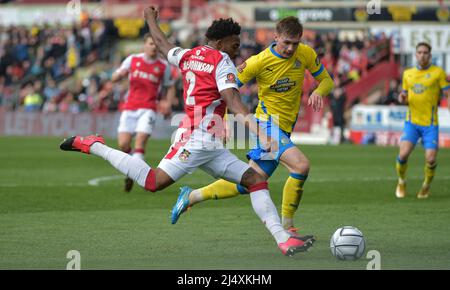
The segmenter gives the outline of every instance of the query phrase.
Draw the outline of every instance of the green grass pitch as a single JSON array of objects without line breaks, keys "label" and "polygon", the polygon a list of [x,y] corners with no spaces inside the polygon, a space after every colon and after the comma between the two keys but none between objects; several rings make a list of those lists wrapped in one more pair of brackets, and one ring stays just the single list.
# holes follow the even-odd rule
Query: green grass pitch
[{"label": "green grass pitch", "polygon": [[[427,200],[419,200],[415,197],[423,178],[423,149],[418,147],[410,158],[407,189],[409,194],[404,200],[397,200],[394,195],[396,181],[394,164],[398,149],[393,147],[329,146],[301,146],[302,151],[310,158],[312,166],[301,205],[296,217],[296,224],[301,227],[301,233],[314,233],[319,239],[310,251],[290,258],[283,256],[270,235],[253,211],[248,196],[218,201],[209,201],[194,207],[182,216],[176,225],[170,225],[170,210],[177,197],[179,186],[199,187],[212,182],[213,178],[200,171],[185,177],[176,184],[158,193],[147,192],[136,186],[130,194],[122,192],[123,178],[99,181],[97,186],[89,185],[89,180],[121,174],[99,157],[58,150],[59,138],[0,137],[0,269],[65,269],[69,260],[66,256],[71,249],[81,252],[81,269],[365,269],[369,261],[365,256],[357,261],[338,261],[330,254],[329,239],[336,228],[346,225],[356,226],[365,234],[367,250],[376,250],[381,253],[381,269],[450,269],[450,150],[443,149],[439,151],[437,173],[432,185],[431,197]],[[271,196],[280,210],[282,190],[288,172],[281,166],[270,180]],[[150,140],[147,150],[147,161],[155,167],[168,148],[169,142]],[[244,160],[245,150],[234,151]],[[108,140],[109,144],[116,144],[115,140]]]}]

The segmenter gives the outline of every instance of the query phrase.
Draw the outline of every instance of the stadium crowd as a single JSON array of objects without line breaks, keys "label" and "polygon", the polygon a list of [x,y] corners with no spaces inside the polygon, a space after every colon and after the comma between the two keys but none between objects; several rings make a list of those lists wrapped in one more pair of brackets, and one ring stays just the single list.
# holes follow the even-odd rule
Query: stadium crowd
[{"label": "stadium crowd", "polygon": [[[39,25],[28,27],[0,27],[0,105],[8,110],[55,112],[70,112],[74,113],[86,111],[99,112],[116,111],[127,92],[127,80],[114,84],[110,80],[113,71],[120,66],[120,61],[127,56],[119,53],[117,47],[120,41],[114,27],[104,21],[93,20],[86,17],[78,24],[74,24],[70,27]],[[366,35],[361,39],[339,39],[337,32],[305,33],[304,42],[314,47],[325,66],[340,86],[359,80],[374,63],[370,61],[386,58],[389,51],[389,40],[383,35],[375,37]],[[269,44],[270,40],[264,42],[255,40],[254,31],[243,31],[241,38],[241,54],[236,60],[236,64],[240,64],[248,57],[259,52]],[[255,82],[241,89],[242,99],[252,111],[257,104],[257,87]],[[202,42],[202,33],[194,30],[190,36],[180,41],[175,32],[172,36],[177,43],[185,47],[192,47]],[[305,95],[314,89],[313,77],[309,76],[305,81]],[[181,83],[178,79],[177,88],[179,92],[176,97],[181,98]],[[181,110],[183,102],[179,102],[175,109]],[[178,78],[178,72],[174,68],[173,77]],[[400,87],[396,81],[394,92]]]}]

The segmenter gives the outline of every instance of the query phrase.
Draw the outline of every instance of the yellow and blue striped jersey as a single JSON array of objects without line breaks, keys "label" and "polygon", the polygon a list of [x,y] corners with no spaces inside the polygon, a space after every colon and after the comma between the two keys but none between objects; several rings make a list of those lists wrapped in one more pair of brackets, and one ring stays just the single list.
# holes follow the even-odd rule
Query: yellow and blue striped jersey
[{"label": "yellow and blue striped jersey", "polygon": [[305,70],[309,70],[315,78],[323,78],[324,73],[331,79],[312,48],[304,44],[299,44],[296,52],[291,58],[284,58],[274,50],[275,42],[258,54],[251,57],[238,67],[238,81],[239,85],[244,84],[256,77],[259,101],[255,114],[257,118],[264,121],[275,120],[274,118],[278,118],[278,126],[284,131],[290,133],[295,125],[300,108],[303,82],[305,74]]},{"label": "yellow and blue striped jersey", "polygon": [[424,69],[420,69],[415,67],[405,70],[403,74],[403,90],[407,92],[409,109],[406,118],[412,123],[421,126],[425,126],[438,125],[438,119],[437,114],[439,102],[441,94],[441,90],[445,90],[450,89],[450,85],[446,80],[446,75],[442,68],[432,65],[431,65]]}]

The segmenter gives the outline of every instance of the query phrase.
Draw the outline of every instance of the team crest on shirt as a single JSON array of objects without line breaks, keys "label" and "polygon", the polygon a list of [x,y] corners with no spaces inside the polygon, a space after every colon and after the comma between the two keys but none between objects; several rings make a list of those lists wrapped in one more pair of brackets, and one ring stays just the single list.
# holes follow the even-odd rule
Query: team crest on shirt
[{"label": "team crest on shirt", "polygon": [[189,157],[191,153],[188,150],[184,149],[183,150],[179,155],[179,157],[178,157],[180,161],[185,162],[187,162]]},{"label": "team crest on shirt", "polygon": [[157,66],[154,67],[154,72],[157,73],[161,72],[160,71],[160,68]]},{"label": "team crest on shirt", "polygon": [[141,63],[139,62],[137,62],[136,66],[139,67]]},{"label": "team crest on shirt", "polygon": [[431,76],[430,72],[429,74],[428,72],[425,76],[426,79],[429,79]]},{"label": "team crest on shirt", "polygon": [[294,69],[298,69],[301,68],[301,62],[298,60],[296,60],[294,64]]},{"label": "team crest on shirt", "polygon": [[235,74],[231,73],[229,73],[226,78],[228,78],[225,81],[225,83],[231,83],[236,84],[236,78]]}]

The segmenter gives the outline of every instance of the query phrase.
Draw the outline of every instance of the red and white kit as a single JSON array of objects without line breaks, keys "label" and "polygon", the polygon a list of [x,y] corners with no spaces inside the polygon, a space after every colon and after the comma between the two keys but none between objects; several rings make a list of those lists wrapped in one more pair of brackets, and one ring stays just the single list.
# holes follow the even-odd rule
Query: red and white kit
[{"label": "red and white kit", "polygon": [[170,65],[165,61],[158,58],[153,60],[147,59],[144,53],[139,54],[132,54],[125,59],[118,71],[128,71],[129,80],[130,84],[126,102],[123,107],[124,110],[121,115],[118,130],[118,132],[125,132],[129,133],[142,132],[151,135],[156,116],[155,112],[157,107],[157,99],[162,86],[169,86],[173,85],[174,81],[171,77]]},{"label": "red and white kit", "polygon": [[180,68],[183,80],[185,109],[186,115],[179,127],[174,141],[167,154],[158,166],[162,169],[175,181],[185,175],[193,172],[196,168],[200,168],[216,178],[220,177],[239,184],[243,174],[249,168],[248,164],[240,160],[223,146],[222,139],[224,132],[222,124],[227,105],[220,95],[220,91],[230,88],[237,88],[237,70],[227,54],[205,45],[189,49],[184,49],[177,47],[170,50],[168,54],[168,59],[170,63]]}]

